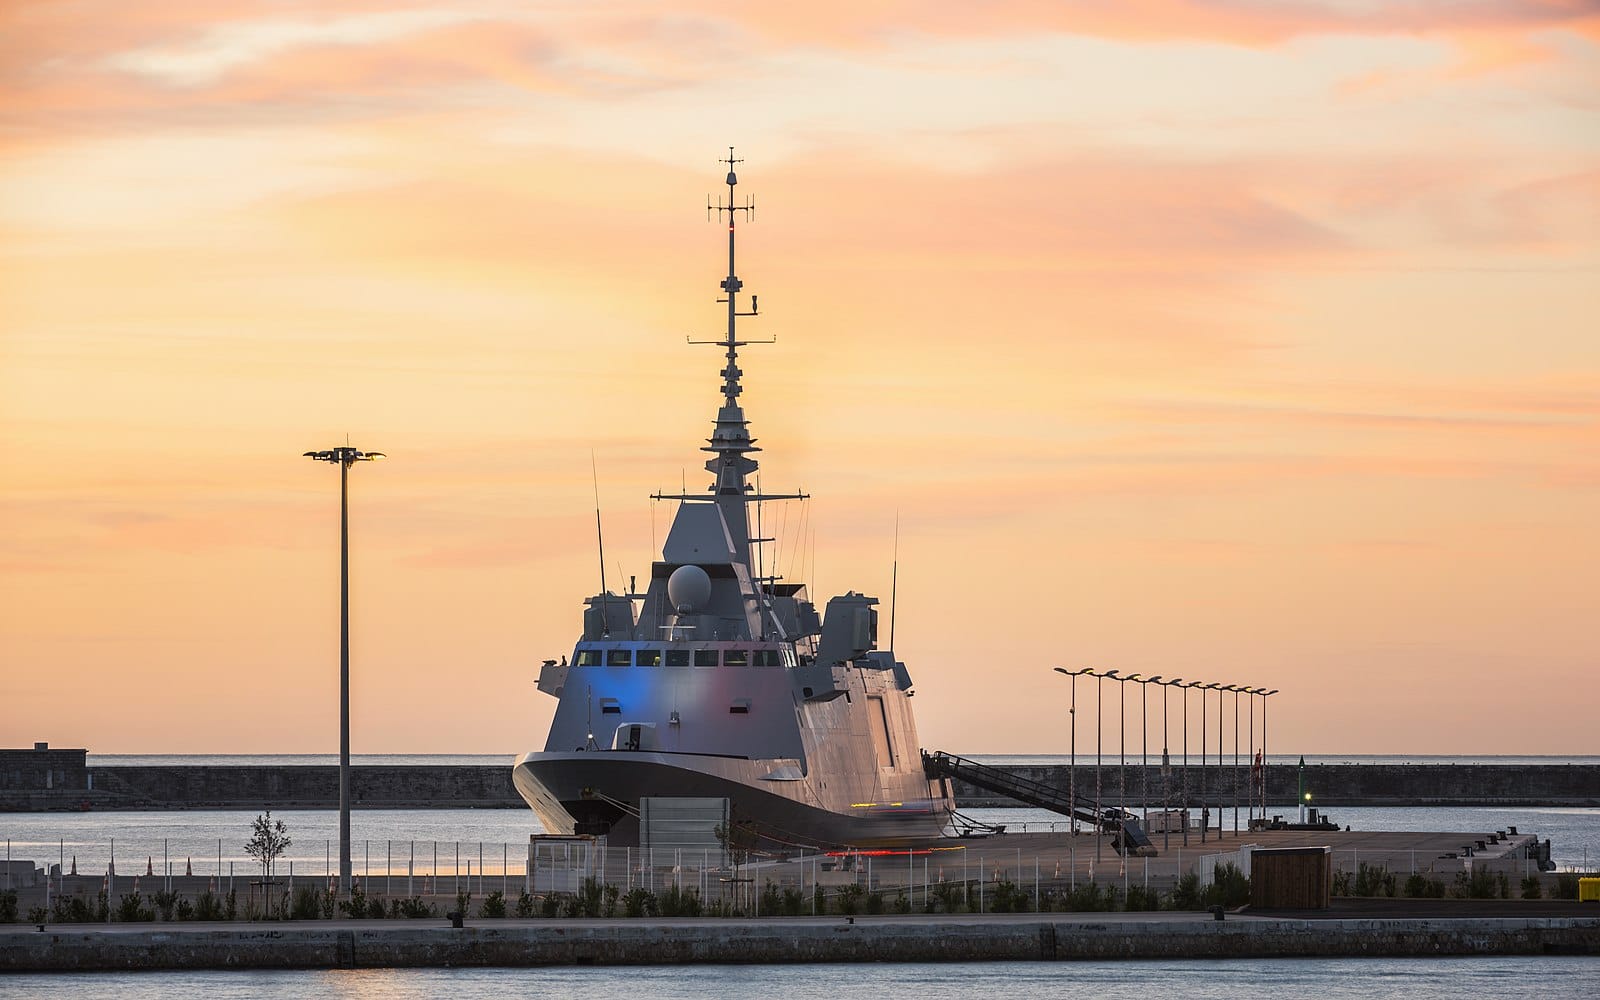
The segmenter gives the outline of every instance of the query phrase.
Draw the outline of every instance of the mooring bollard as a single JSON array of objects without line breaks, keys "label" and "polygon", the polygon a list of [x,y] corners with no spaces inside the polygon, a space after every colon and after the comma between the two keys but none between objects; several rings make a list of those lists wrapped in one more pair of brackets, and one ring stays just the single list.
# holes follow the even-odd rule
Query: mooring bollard
[{"label": "mooring bollard", "polygon": [[450,921],[452,928],[459,929],[464,928],[464,919],[465,913],[461,910],[454,910],[445,914]]},{"label": "mooring bollard", "polygon": [[1225,921],[1225,908],[1221,905],[1214,905],[1209,908],[1215,921]]}]

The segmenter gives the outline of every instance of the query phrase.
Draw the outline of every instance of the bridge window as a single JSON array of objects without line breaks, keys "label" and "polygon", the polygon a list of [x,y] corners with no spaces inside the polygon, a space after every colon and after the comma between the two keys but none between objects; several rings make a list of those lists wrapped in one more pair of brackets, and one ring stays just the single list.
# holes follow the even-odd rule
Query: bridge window
[{"label": "bridge window", "polygon": [[754,663],[758,666],[762,666],[777,667],[782,665],[779,651],[775,649],[754,650]]},{"label": "bridge window", "polygon": [[576,656],[576,665],[581,666],[597,666],[601,664],[601,656],[600,651],[591,649],[582,649],[577,651]]},{"label": "bridge window", "polygon": [[635,660],[636,666],[647,667],[659,666],[661,661],[661,650],[657,649],[640,649],[636,651]]},{"label": "bridge window", "polygon": [[723,662],[725,666],[746,666],[749,662],[749,651],[744,649],[729,649],[724,652]]},{"label": "bridge window", "polygon": [[696,649],[694,652],[694,665],[697,667],[714,667],[719,665],[719,651],[716,649]]},{"label": "bridge window", "polygon": [[690,651],[686,649],[669,649],[665,651],[665,665],[669,667],[682,667],[690,665]]},{"label": "bridge window", "polygon": [[608,666],[628,666],[632,665],[632,651],[628,649],[614,649],[607,652],[606,662]]}]

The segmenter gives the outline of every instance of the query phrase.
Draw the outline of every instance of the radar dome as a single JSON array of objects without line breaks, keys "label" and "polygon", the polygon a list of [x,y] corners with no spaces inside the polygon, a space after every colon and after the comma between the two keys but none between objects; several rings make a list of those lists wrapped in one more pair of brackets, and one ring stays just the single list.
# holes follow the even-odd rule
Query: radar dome
[{"label": "radar dome", "polygon": [[681,566],[672,572],[667,583],[668,597],[673,607],[680,613],[690,613],[702,608],[707,604],[711,595],[711,581],[709,575],[699,566],[690,564]]}]

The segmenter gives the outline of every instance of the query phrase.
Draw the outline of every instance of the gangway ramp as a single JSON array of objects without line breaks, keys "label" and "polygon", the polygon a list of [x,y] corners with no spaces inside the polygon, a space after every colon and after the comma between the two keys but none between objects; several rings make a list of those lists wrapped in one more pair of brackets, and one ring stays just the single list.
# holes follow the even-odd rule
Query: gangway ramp
[{"label": "gangway ramp", "polygon": [[1100,830],[1113,834],[1112,846],[1121,854],[1154,855],[1157,851],[1137,820],[1111,808],[1097,809],[1093,800],[1080,795],[1075,798],[1063,790],[1006,769],[985,764],[941,751],[924,751],[922,757],[925,774],[930,778],[947,777],[1012,798],[1020,802],[1079,819]]}]

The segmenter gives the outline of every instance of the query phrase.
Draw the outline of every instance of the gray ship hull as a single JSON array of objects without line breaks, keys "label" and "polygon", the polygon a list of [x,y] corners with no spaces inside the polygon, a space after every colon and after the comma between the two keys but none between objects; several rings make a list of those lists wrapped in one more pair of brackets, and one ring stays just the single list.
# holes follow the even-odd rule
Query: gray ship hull
[{"label": "gray ship hull", "polygon": [[948,817],[945,801],[928,799],[890,803],[856,803],[845,813],[818,805],[811,780],[768,780],[772,762],[702,755],[644,752],[607,751],[599,752],[531,752],[514,765],[513,783],[549,833],[604,833],[614,846],[638,846],[641,838],[637,814],[640,798],[659,796],[728,799],[734,818],[759,818],[758,834],[762,842],[772,847],[817,848],[887,844],[938,837],[943,831]]}]

